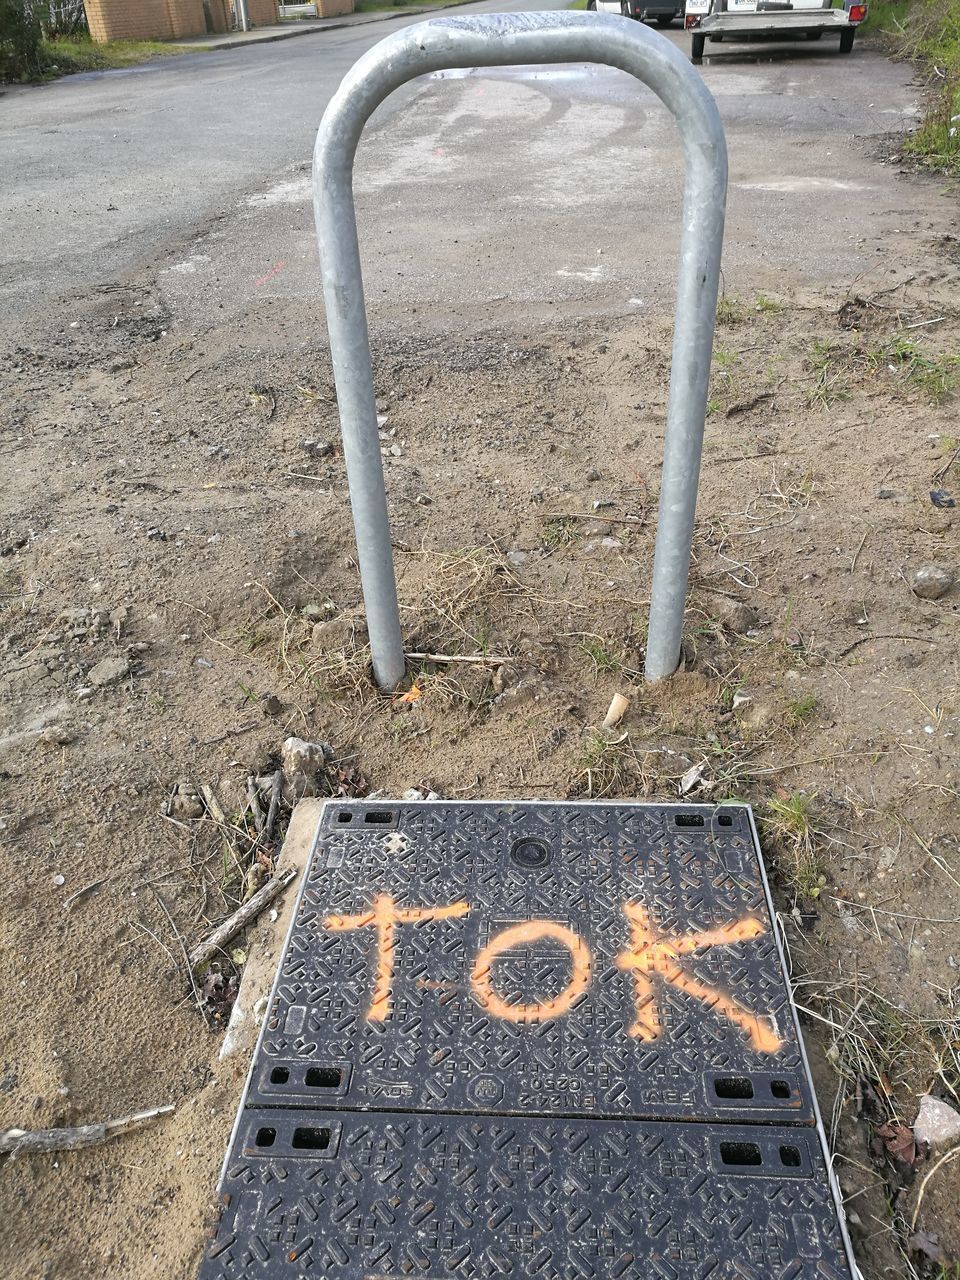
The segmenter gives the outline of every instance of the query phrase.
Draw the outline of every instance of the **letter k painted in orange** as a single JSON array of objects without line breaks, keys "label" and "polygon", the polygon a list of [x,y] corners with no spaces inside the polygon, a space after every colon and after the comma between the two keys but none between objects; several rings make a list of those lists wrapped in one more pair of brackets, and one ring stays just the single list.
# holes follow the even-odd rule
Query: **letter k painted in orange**
[{"label": "letter k painted in orange", "polygon": [[734,921],[720,928],[676,936],[662,935],[656,931],[645,906],[628,902],[622,909],[630,924],[631,942],[629,949],[616,958],[617,967],[634,974],[636,1019],[627,1034],[648,1041],[657,1039],[663,1027],[652,980],[653,975],[693,997],[743,1030],[754,1048],[763,1053],[777,1053],[782,1043],[772,1027],[717,989],[703,985],[685,971],[681,963],[682,957],[710,947],[724,946],[757,938],[765,932],[763,925],[752,917]]}]

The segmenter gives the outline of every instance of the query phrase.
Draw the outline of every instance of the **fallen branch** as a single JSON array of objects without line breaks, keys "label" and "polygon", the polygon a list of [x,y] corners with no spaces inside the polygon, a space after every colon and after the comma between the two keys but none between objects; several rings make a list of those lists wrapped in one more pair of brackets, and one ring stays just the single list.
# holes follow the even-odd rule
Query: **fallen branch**
[{"label": "fallen branch", "polygon": [[506,656],[476,655],[445,655],[422,652],[407,652],[406,657],[413,660],[426,661],[438,664],[469,663],[488,665],[500,665],[514,662],[517,660]]},{"label": "fallen branch", "polygon": [[579,520],[592,520],[608,524],[642,524],[646,523],[646,517],[627,514],[603,514],[606,509],[602,507],[592,512],[560,512],[556,511],[540,513],[540,520],[564,519]]},{"label": "fallen branch", "polygon": [[212,787],[207,783],[200,785],[199,790],[208,811],[218,826],[224,828],[228,826],[227,819],[222,807]]},{"label": "fallen branch", "polygon": [[953,452],[951,456],[943,467],[939,468],[933,475],[932,482],[935,487],[939,487],[944,481],[947,474],[960,457],[960,445]]},{"label": "fallen branch", "polygon": [[173,1105],[164,1105],[116,1119],[84,1126],[31,1131],[19,1129],[0,1130],[0,1154],[49,1153],[78,1149],[101,1144],[113,1138],[149,1125],[161,1117],[174,1111]]},{"label": "fallen branch", "polygon": [[246,788],[248,799],[248,803],[258,835],[262,834],[264,829],[264,816],[260,806],[257,791],[256,780],[252,775],[247,778]]},{"label": "fallen branch", "polygon": [[768,391],[759,393],[748,400],[735,403],[726,409],[725,417],[730,418],[748,412],[762,404],[774,398],[774,393]]},{"label": "fallen branch", "polygon": [[199,792],[203,800],[208,813],[219,830],[223,850],[225,870],[228,862],[232,859],[237,868],[242,872],[242,868],[235,844],[234,838],[231,833],[232,829],[216,794],[211,786],[205,783],[199,787]]},{"label": "fallen branch", "polygon": [[916,1228],[922,1201],[926,1191],[927,1185],[940,1168],[960,1154],[960,1146],[955,1146],[940,1158],[927,1173],[921,1182],[916,1203],[911,1218],[911,1231]]},{"label": "fallen branch", "polygon": [[834,662],[846,656],[861,645],[876,640],[892,639],[932,644],[937,644],[934,640],[928,638],[904,634],[885,634],[873,634],[860,637],[837,654]]},{"label": "fallen branch", "polygon": [[278,769],[273,775],[269,806],[263,832],[264,842],[269,842],[272,838],[278,810],[283,776],[282,771]]},{"label": "fallen branch", "polygon": [[290,869],[274,877],[206,938],[194,948],[189,957],[191,973],[205,964],[233,938],[259,915],[261,911],[282,893],[296,876],[296,868]]}]

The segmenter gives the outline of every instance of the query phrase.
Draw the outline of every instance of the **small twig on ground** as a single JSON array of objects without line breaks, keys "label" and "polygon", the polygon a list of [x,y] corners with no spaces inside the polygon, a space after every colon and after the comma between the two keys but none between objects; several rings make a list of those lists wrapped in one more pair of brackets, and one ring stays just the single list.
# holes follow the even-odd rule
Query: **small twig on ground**
[{"label": "small twig on ground", "polygon": [[113,1138],[151,1124],[161,1117],[174,1111],[173,1105],[164,1105],[116,1119],[98,1123],[74,1127],[31,1131],[19,1129],[0,1130],[0,1153],[16,1155],[24,1153],[50,1153],[83,1148],[101,1144]]},{"label": "small twig on ground", "polygon": [[282,770],[277,770],[273,776],[269,807],[263,833],[265,843],[269,842],[272,838],[278,810],[282,781]]},{"label": "small twig on ground", "polygon": [[854,572],[856,567],[857,561],[864,546],[869,533],[869,529],[865,530],[860,542],[853,556],[850,566],[850,573]]},{"label": "small twig on ground", "polygon": [[765,391],[755,395],[750,399],[732,404],[726,411],[725,416],[729,418],[748,412],[757,407],[761,404],[774,398],[774,392],[770,391]]},{"label": "small twig on ground", "polygon": [[251,775],[247,777],[246,788],[249,806],[257,833],[261,835],[264,829],[264,815],[260,806],[255,776]]},{"label": "small twig on ground", "polygon": [[231,737],[239,736],[248,732],[257,727],[257,722],[253,721],[233,729],[228,730],[216,737],[208,740],[202,740],[200,744],[203,746],[216,745],[225,741]]},{"label": "small twig on ground", "polygon": [[960,924],[960,917],[945,918],[941,917],[930,917],[886,909],[882,907],[854,902],[850,900],[828,895],[834,902],[851,909],[864,910],[890,917],[915,921],[927,924]]},{"label": "small twig on ground", "polygon": [[166,916],[175,936],[185,963],[192,991],[198,1007],[206,1022],[207,1016],[201,996],[194,977],[193,970],[183,939],[170,912],[160,894],[154,889],[154,895]]},{"label": "small twig on ground", "polygon": [[890,634],[884,633],[861,636],[836,655],[835,661],[846,656],[859,646],[874,640],[894,639],[926,643],[932,645],[937,642],[928,638],[902,634]]},{"label": "small twig on ground", "polygon": [[627,524],[631,523],[643,525],[646,521],[646,516],[616,514],[606,508],[601,508],[592,512],[544,512],[539,515],[542,520],[558,519],[591,520],[609,524]]},{"label": "small twig on ground", "polygon": [[467,663],[493,665],[500,665],[510,663],[517,660],[504,656],[480,655],[445,655],[422,652],[407,652],[406,657],[414,660],[427,661],[439,664]]},{"label": "small twig on ground", "polygon": [[221,805],[212,787],[205,782],[198,788],[209,814],[219,829],[224,853],[224,868],[225,874],[228,864],[231,859],[242,874],[242,866],[230,832],[234,829],[228,821]]},{"label": "small twig on ground", "polygon": [[296,876],[296,868],[290,869],[274,877],[206,938],[196,946],[190,954],[191,980],[193,971],[206,963],[234,937],[257,917],[261,911],[283,892]]},{"label": "small twig on ground", "polygon": [[937,488],[941,485],[947,474],[954,464],[960,457],[960,446],[957,446],[944,466],[937,470],[932,477],[932,482]]},{"label": "small twig on ground", "polygon": [[72,907],[74,903],[81,899],[85,895],[94,891],[106,883],[111,877],[107,876],[93,881],[79,889],[65,899],[63,903],[63,909],[69,911]]},{"label": "small twig on ground", "polygon": [[228,827],[226,816],[212,787],[204,782],[199,789],[208,810],[210,814],[220,827]]},{"label": "small twig on ground", "polygon": [[932,1178],[942,1166],[960,1154],[960,1144],[943,1155],[931,1168],[924,1177],[920,1185],[917,1200],[911,1218],[911,1230],[915,1230],[922,1201],[928,1184]]}]

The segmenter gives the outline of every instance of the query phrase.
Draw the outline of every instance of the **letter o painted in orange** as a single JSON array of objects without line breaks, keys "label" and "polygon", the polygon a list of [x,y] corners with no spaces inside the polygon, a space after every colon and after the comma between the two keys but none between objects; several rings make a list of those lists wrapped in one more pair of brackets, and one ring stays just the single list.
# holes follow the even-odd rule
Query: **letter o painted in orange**
[{"label": "letter o painted in orange", "polygon": [[[476,1000],[485,1011],[497,1017],[513,1023],[530,1023],[548,1020],[566,1014],[577,999],[587,991],[591,980],[592,956],[587,944],[572,930],[555,922],[534,920],[507,928],[491,939],[477,954],[471,974],[471,982]],[[492,989],[492,968],[497,957],[516,947],[542,939],[551,938],[567,947],[571,955],[573,972],[568,986],[557,996],[541,1003],[510,1005]]]}]

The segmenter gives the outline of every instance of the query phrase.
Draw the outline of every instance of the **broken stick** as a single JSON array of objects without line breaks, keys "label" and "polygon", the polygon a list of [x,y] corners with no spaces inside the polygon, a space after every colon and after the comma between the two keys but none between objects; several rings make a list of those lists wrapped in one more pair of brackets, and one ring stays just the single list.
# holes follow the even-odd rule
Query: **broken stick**
[{"label": "broken stick", "polygon": [[116,1119],[81,1126],[46,1130],[33,1130],[11,1129],[0,1132],[0,1154],[49,1153],[78,1149],[97,1145],[128,1132],[150,1125],[159,1118],[174,1111],[173,1105],[164,1105]]},{"label": "broken stick", "polygon": [[194,971],[207,962],[235,936],[255,919],[265,907],[281,894],[296,876],[296,869],[291,867],[273,878],[207,937],[194,948],[189,957],[190,968]]},{"label": "broken stick", "polygon": [[272,779],[269,806],[263,833],[264,841],[268,843],[272,839],[281,793],[283,775],[281,770],[277,770],[274,774]]}]

